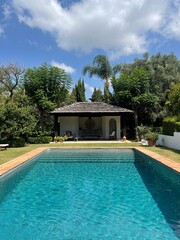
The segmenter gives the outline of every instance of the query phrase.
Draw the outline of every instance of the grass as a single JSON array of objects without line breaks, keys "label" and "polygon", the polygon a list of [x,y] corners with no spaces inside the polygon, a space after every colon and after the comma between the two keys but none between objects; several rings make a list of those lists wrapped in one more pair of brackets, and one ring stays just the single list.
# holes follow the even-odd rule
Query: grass
[{"label": "grass", "polygon": [[[48,147],[67,148],[112,148],[135,147],[139,147],[140,145],[141,144],[134,142],[128,143],[112,142],[114,143],[104,142],[105,143],[99,142],[100,143],[95,142],[91,142],[87,143],[87,142],[82,143],[78,142],[64,142],[66,143],[52,144],[34,144],[28,145],[24,147],[18,148],[7,148],[7,150],[0,150],[0,164],[2,164],[6,162],[24,154],[39,147]],[[180,163],[180,150],[169,149],[164,147],[145,147],[148,148],[148,149],[161,155],[169,158],[175,161]]]},{"label": "grass", "polygon": [[149,149],[150,150],[158,154],[166,157],[176,162],[180,163],[180,150],[177,150],[164,147],[159,146],[157,147],[148,147]]}]

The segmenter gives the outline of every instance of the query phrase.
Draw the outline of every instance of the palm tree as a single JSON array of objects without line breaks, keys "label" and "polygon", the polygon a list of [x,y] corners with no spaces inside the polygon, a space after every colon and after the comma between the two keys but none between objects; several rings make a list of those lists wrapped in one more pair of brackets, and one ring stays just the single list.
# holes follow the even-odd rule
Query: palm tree
[{"label": "palm tree", "polygon": [[107,57],[103,55],[97,55],[94,59],[92,65],[88,65],[84,66],[83,71],[82,71],[84,76],[87,73],[89,73],[89,76],[92,77],[93,75],[97,75],[100,78],[105,81],[105,84],[104,89],[107,96],[105,96],[106,102],[109,102],[110,93],[109,90],[109,83],[111,76],[117,73],[121,69],[121,65],[116,65],[113,69],[111,66]]}]

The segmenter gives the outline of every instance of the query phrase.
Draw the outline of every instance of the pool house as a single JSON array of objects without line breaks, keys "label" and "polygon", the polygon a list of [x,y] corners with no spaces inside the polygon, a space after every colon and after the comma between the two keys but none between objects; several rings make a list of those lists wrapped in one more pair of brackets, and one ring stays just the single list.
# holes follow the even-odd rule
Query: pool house
[{"label": "pool house", "polygon": [[125,120],[125,119],[133,117],[133,111],[131,110],[119,107],[102,102],[78,102],[70,105],[58,108],[51,112],[54,116],[55,121],[54,125],[55,135],[58,136],[68,135],[70,138],[83,139],[83,140],[88,139],[117,139],[121,139],[122,135],[125,130],[125,124],[121,125]]}]

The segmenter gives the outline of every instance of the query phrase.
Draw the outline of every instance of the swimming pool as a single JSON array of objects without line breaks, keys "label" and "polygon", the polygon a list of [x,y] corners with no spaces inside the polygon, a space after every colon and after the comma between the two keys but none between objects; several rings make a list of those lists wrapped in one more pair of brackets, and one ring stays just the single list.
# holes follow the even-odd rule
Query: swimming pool
[{"label": "swimming pool", "polygon": [[14,171],[4,177],[0,181],[0,239],[5,240],[35,239],[40,240],[72,239],[76,240],[97,239],[139,239],[180,239],[180,192],[179,175],[172,171],[157,163],[150,158],[133,150],[125,149],[49,149]]}]

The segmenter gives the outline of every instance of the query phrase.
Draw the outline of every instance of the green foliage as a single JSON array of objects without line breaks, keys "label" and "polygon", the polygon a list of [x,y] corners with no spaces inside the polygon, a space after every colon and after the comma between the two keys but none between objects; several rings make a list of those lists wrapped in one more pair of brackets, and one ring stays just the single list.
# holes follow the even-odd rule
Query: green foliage
[{"label": "green foliage", "polygon": [[57,142],[62,142],[68,139],[69,138],[65,135],[66,136],[55,136],[54,141]]},{"label": "green foliage", "polygon": [[175,130],[176,132],[180,132],[180,122],[176,122],[175,125]]},{"label": "green foliage", "polygon": [[70,76],[66,74],[64,70],[56,67],[53,67],[47,64],[43,64],[43,65],[37,68],[35,66],[33,69],[29,69],[25,72],[24,79],[24,84],[26,92],[26,93],[31,99],[33,103],[37,104],[38,107],[44,109],[48,108],[48,109],[53,107],[52,104],[54,104],[57,106],[63,101],[66,96],[71,85],[71,80]]},{"label": "green foliage", "polygon": [[25,145],[25,139],[23,138],[17,137],[19,138],[15,138],[11,141],[10,142],[10,146],[13,147],[24,147]]},{"label": "green foliage", "polygon": [[50,143],[52,141],[52,137],[50,136],[43,136],[39,137],[29,137],[28,139],[28,143],[35,144],[43,144]]},{"label": "green foliage", "polygon": [[16,137],[22,137],[26,138],[31,134],[34,129],[36,125],[36,119],[34,115],[33,109],[29,106],[17,107],[19,106],[15,103],[9,102],[9,103],[3,106],[1,106],[0,113],[0,138],[3,139],[11,140],[15,138]]},{"label": "green foliage", "polygon": [[5,95],[6,95],[6,99],[7,101],[12,100],[14,94],[21,80],[23,74],[25,70],[24,67],[21,67],[16,64],[12,63],[7,64],[9,65],[2,65],[0,68],[0,85],[1,91],[2,89]]},{"label": "green foliage", "polygon": [[66,74],[64,70],[56,67],[53,67],[47,64],[43,64],[42,66],[35,68],[29,69],[25,72],[24,79],[24,85],[27,96],[31,99],[31,103],[34,107],[36,111],[36,116],[38,120],[38,129],[42,128],[43,132],[52,129],[53,125],[49,112],[60,105],[60,103],[64,102],[68,94],[68,91],[71,85],[71,81],[70,76]]},{"label": "green foliage", "polygon": [[145,133],[146,135],[149,131],[150,130],[148,126],[143,126],[141,123],[141,125],[137,127],[138,135],[139,135],[139,139],[141,139],[145,137]]},{"label": "green foliage", "polygon": [[103,94],[101,90],[99,89],[94,88],[94,91],[90,99],[92,102],[103,102],[104,100]]},{"label": "green foliage", "polygon": [[166,103],[169,107],[171,113],[175,115],[180,116],[180,83],[176,84],[173,84],[169,90],[168,93],[168,99],[169,99]]},{"label": "green foliage", "polygon": [[90,65],[86,65],[83,69],[83,74],[89,73],[89,76],[92,77],[93,75],[97,75],[99,77],[103,80],[107,80],[106,81],[111,77],[112,73],[112,69],[110,65],[109,61],[107,57],[103,55],[98,55],[94,58],[92,66]]},{"label": "green foliage", "polygon": [[158,139],[159,133],[155,132],[148,131],[145,135],[145,138],[148,140],[152,140],[156,142]]},{"label": "green foliage", "polygon": [[148,140],[152,140],[157,141],[159,135],[162,131],[162,129],[158,127],[154,127],[144,126],[141,123],[141,125],[137,127],[138,135],[139,135],[139,139],[140,139],[144,138]]},{"label": "green foliage", "polygon": [[116,105],[134,110],[136,122],[136,126],[137,126],[142,123],[142,124],[146,124],[148,123],[147,119],[148,119],[150,123],[154,120],[152,119],[153,115],[152,112],[156,111],[158,104],[158,97],[154,94],[150,92],[150,77],[149,73],[146,69],[140,68],[133,68],[135,69],[131,69],[131,71],[124,73],[121,74],[120,78],[115,78],[115,76],[112,80],[112,86],[114,91],[113,98],[113,103]]},{"label": "green foliage", "polygon": [[85,102],[86,100],[85,93],[85,89],[84,80],[79,79],[77,84],[75,86],[74,90],[72,91],[75,95],[75,98],[76,102]]},{"label": "green foliage", "polygon": [[[123,64],[121,71],[121,76],[124,74],[130,76],[136,67],[136,69],[143,69],[147,71],[149,75],[149,92],[157,97],[158,103],[151,113],[147,115],[145,113],[144,124],[154,124],[161,125],[164,118],[168,116],[168,110],[173,107],[167,108],[167,95],[169,92],[170,87],[174,84],[180,83],[180,63],[176,56],[173,54],[168,55],[164,55],[159,53],[154,56],[149,57],[149,53],[146,53],[143,59],[135,59],[132,64]],[[126,79],[124,79],[124,80],[126,84]],[[140,119],[142,118],[139,114]]]},{"label": "green foliage", "polygon": [[174,117],[168,117],[163,120],[163,134],[166,135],[172,135],[173,137],[173,133],[175,132],[175,125],[177,121],[177,117],[176,116]]},{"label": "green foliage", "polygon": [[116,73],[120,71],[121,67],[120,65],[116,65],[116,66],[112,68],[107,57],[103,55],[96,55],[94,59],[92,65],[86,65],[83,69],[83,71],[82,71],[84,75],[87,73],[89,73],[90,78],[91,77],[95,75],[99,77],[101,79],[105,81],[104,91],[105,95],[104,101],[108,103],[109,101],[110,103],[110,99],[109,82],[111,77]]}]

